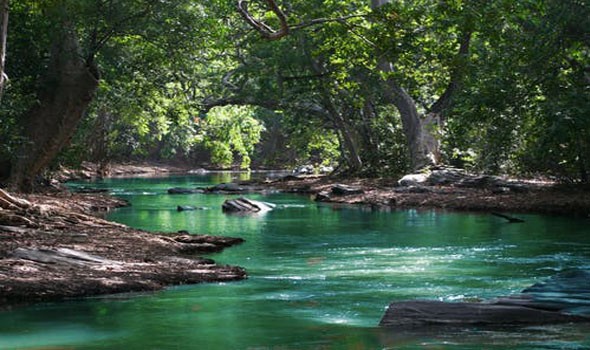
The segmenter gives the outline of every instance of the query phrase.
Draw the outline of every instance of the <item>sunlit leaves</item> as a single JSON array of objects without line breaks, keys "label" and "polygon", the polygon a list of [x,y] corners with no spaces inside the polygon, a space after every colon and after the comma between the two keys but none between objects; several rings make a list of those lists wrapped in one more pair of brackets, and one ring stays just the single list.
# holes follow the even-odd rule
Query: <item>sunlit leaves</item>
[{"label": "sunlit leaves", "polygon": [[203,144],[211,151],[211,160],[215,165],[226,168],[232,166],[236,157],[240,158],[240,167],[244,169],[249,168],[255,145],[259,142],[264,127],[259,120],[255,118],[255,109],[251,107],[228,106],[223,108],[219,107],[213,109],[207,114],[206,118],[199,121],[200,132]]}]

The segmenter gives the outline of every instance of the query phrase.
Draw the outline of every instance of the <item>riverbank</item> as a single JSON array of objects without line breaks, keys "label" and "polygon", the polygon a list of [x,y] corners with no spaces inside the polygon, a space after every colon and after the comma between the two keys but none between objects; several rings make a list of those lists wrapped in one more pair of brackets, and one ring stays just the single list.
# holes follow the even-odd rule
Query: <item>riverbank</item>
[{"label": "riverbank", "polygon": [[[465,211],[523,213],[533,213],[549,215],[560,215],[590,218],[590,186],[577,184],[564,185],[553,181],[528,179],[517,179],[480,175],[472,175],[457,169],[445,168],[446,176],[440,177],[433,182],[400,184],[398,179],[337,178],[321,175],[310,175],[288,176],[277,180],[244,182],[246,186],[252,185],[256,187],[294,193],[308,194],[313,196],[320,202],[366,206],[376,209],[439,209]],[[206,169],[194,169],[187,165],[174,165],[147,163],[130,163],[126,164],[115,164],[110,167],[110,176],[164,176],[172,174],[207,173]],[[98,172],[97,164],[85,163],[82,172],[85,168],[94,178]],[[338,185],[345,185],[354,190],[347,192],[337,191],[333,194],[333,188]],[[78,170],[72,173],[76,179],[80,179]],[[246,193],[258,191],[246,188]],[[460,181],[469,180],[467,185]]]},{"label": "riverbank", "polygon": [[117,293],[160,290],[166,286],[207,282],[240,280],[247,276],[241,267],[217,265],[213,260],[199,257],[200,254],[217,252],[243,241],[238,238],[218,237],[183,233],[174,235],[148,233],[98,218],[112,208],[127,205],[123,200],[96,194],[73,194],[66,192],[59,192],[48,195],[39,194],[16,197],[2,191],[0,195],[0,309],[20,304]]},{"label": "riverbank", "polygon": [[287,192],[313,195],[318,202],[358,205],[382,210],[399,209],[436,209],[485,212],[532,213],[550,215],[563,215],[590,218],[590,187],[578,185],[560,185],[555,183],[523,180],[513,182],[515,186],[509,187],[484,185],[473,187],[460,187],[455,184],[433,185],[420,185],[400,186],[397,180],[387,179],[337,179],[316,176],[300,177],[291,176],[280,180],[263,183],[264,186]]}]

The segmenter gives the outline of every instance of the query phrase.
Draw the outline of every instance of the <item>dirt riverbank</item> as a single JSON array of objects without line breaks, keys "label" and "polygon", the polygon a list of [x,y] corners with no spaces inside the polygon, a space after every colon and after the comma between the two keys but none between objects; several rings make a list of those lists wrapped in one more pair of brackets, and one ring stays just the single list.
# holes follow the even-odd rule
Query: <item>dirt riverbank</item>
[{"label": "dirt riverbank", "polygon": [[[213,260],[200,258],[200,254],[215,252],[242,242],[242,239],[186,234],[156,234],[137,230],[101,219],[104,214],[115,207],[126,205],[123,200],[98,194],[71,193],[62,190],[44,194],[14,196],[5,192],[0,192],[0,309],[27,303],[126,292],[153,291],[172,285],[238,280],[246,277],[245,271],[239,267],[217,265]],[[506,186],[458,186],[454,184],[402,186],[394,179],[337,179],[320,176],[290,176],[277,180],[245,182],[245,193],[257,192],[252,187],[265,191],[270,189],[313,196],[319,202],[362,206],[377,210],[423,208],[510,213],[534,213],[564,215],[590,218],[590,188],[586,186],[567,186],[544,182],[524,181],[510,183]],[[163,175],[173,173],[187,173],[187,169],[162,166],[129,164],[115,166],[117,175],[125,176],[144,175]]]},{"label": "dirt riverbank", "polygon": [[0,196],[0,310],[16,305],[37,302],[125,292],[154,291],[171,285],[190,284],[205,282],[238,280],[246,277],[245,271],[239,267],[218,265],[212,260],[199,257],[200,254],[215,252],[242,242],[239,238],[218,237],[199,235],[177,234],[173,235],[148,233],[104,220],[96,216],[127,203],[115,198],[93,194],[74,194],[63,192],[42,195],[14,196],[3,191]]},{"label": "dirt riverbank", "polygon": [[[458,187],[454,185],[418,186],[399,186],[396,180],[386,179],[336,179],[312,176],[310,177],[289,177],[277,181],[269,182],[263,185],[285,192],[308,194],[313,196],[320,202],[366,206],[376,209],[440,209],[466,211],[520,213],[532,213],[552,215],[563,215],[590,218],[590,187],[577,185],[562,185],[546,182],[522,181],[511,189],[496,186],[466,187]],[[334,190],[340,185],[344,185],[345,191]]]}]

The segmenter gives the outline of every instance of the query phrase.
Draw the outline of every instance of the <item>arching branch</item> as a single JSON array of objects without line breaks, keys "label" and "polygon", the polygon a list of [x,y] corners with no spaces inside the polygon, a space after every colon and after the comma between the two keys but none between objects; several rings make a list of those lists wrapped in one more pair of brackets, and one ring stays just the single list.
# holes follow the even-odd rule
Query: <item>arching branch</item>
[{"label": "arching branch", "polygon": [[272,12],[276,15],[280,22],[280,29],[277,31],[265,23],[254,18],[247,9],[248,0],[238,0],[238,10],[244,20],[266,39],[271,41],[280,39],[295,31],[313,26],[320,25],[327,23],[334,22],[345,24],[348,19],[361,18],[368,16],[365,14],[361,14],[349,15],[336,18],[317,18],[306,22],[302,22],[294,25],[289,25],[287,21],[287,16],[279,7],[275,0],[264,0]]},{"label": "arching branch", "polygon": [[249,24],[265,38],[268,40],[277,40],[289,34],[290,28],[287,22],[287,16],[279,7],[275,0],[265,0],[272,12],[276,15],[280,22],[280,27],[278,31],[275,30],[263,22],[256,19],[248,12],[247,6],[248,0],[238,0],[238,11],[246,21]]},{"label": "arching branch", "polygon": [[[457,90],[459,90],[463,79],[464,69],[463,67],[456,67],[452,70],[449,83],[444,92],[440,97],[430,108],[428,112],[430,113],[441,114],[442,112],[450,107],[453,97]],[[457,56],[461,63],[465,63],[469,54],[469,50],[471,41],[472,33],[471,31],[466,31],[460,36],[459,41],[460,46]]]}]

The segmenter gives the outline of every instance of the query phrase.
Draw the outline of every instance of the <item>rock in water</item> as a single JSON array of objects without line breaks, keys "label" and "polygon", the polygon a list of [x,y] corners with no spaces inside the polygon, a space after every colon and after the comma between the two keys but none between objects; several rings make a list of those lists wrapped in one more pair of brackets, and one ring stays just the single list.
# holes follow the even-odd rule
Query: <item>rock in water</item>
[{"label": "rock in water", "polygon": [[198,209],[192,206],[183,206],[179,205],[178,207],[177,205],[177,211],[181,212],[182,211],[193,211]]},{"label": "rock in water", "polygon": [[527,325],[537,325],[570,322],[590,322],[590,272],[582,270],[571,270],[562,272],[545,281],[525,289],[522,293],[507,297],[500,298],[480,303],[448,303],[437,301],[404,301],[391,303],[380,323],[383,327],[425,327],[433,325],[480,325],[484,326]]},{"label": "rock in water", "polygon": [[181,188],[171,188],[167,190],[168,194],[191,194],[201,193],[205,192],[201,189]]},{"label": "rock in water", "polygon": [[380,322],[380,326],[389,327],[426,327],[435,325],[444,326],[463,326],[468,325],[491,326],[526,325],[534,325],[571,322],[590,322],[590,318],[562,313],[548,310],[537,309],[525,306],[481,303],[452,303],[424,300],[422,301],[409,301],[395,302],[391,304]]},{"label": "rock in water", "polygon": [[190,206],[178,205],[177,207],[177,211],[181,212],[182,211],[187,211],[208,210],[208,208],[206,207],[198,207]]},{"label": "rock in water", "polygon": [[537,283],[530,287],[523,290],[523,294],[531,297],[533,305],[540,308],[550,308],[564,312],[586,316],[590,318],[590,271],[575,269],[562,272],[542,282]]},{"label": "rock in water", "polygon": [[272,210],[275,206],[274,204],[265,202],[257,201],[242,197],[239,198],[226,200],[222,205],[223,212],[238,213],[257,213],[264,212]]}]

